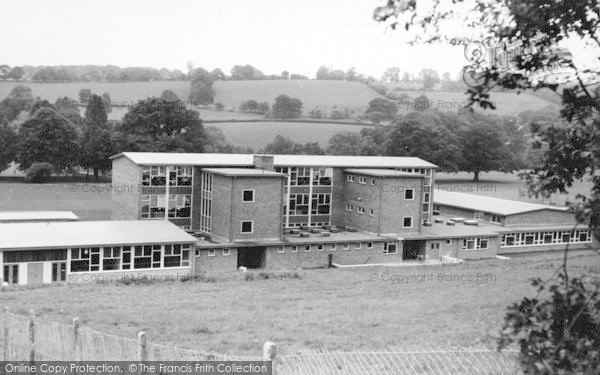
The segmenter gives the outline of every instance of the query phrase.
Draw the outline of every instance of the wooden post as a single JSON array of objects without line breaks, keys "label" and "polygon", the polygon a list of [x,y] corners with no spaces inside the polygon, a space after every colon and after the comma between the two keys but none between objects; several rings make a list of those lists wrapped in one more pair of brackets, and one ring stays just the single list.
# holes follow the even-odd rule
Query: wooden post
[{"label": "wooden post", "polygon": [[140,361],[142,362],[146,362],[148,353],[147,344],[148,340],[147,339],[147,334],[142,331],[138,333],[138,339],[139,347],[138,356]]},{"label": "wooden post", "polygon": [[276,366],[277,348],[276,344],[272,342],[268,341],[263,345],[263,360],[268,361],[270,361],[272,365],[272,375],[276,375]]},{"label": "wooden post", "polygon": [[80,358],[78,358],[78,348],[79,334],[80,322],[78,318],[74,318],[73,321],[73,349],[72,360],[75,361],[80,361]]},{"label": "wooden post", "polygon": [[29,315],[29,361],[33,364],[34,361],[35,363],[35,324],[34,322],[35,314],[34,310],[30,310]]},{"label": "wooden post", "polygon": [[3,360],[5,361],[9,361],[9,334],[8,321],[9,309],[8,307],[4,307],[3,316],[3,340],[4,344],[3,349],[4,347],[3,354]]}]

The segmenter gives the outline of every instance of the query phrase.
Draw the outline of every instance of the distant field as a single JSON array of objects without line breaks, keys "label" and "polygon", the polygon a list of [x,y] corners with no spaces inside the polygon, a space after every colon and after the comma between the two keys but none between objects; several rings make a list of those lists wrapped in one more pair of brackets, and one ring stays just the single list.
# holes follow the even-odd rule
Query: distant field
[{"label": "distant field", "polygon": [[[256,151],[264,147],[274,139],[277,134],[288,137],[297,143],[318,142],[323,148],[327,147],[329,140],[334,133],[344,131],[358,132],[364,127],[360,125],[351,125],[320,123],[269,122],[255,122],[251,123],[214,123],[206,124],[206,126],[213,126],[222,129],[229,142],[238,146],[247,146],[252,148]],[[370,126],[367,123],[363,126]]]}]

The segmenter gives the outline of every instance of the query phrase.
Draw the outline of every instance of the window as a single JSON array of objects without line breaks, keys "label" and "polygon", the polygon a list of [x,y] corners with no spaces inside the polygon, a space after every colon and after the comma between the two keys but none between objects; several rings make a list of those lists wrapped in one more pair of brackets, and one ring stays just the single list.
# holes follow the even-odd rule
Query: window
[{"label": "window", "polygon": [[346,181],[349,182],[353,182],[355,181],[354,177],[355,176],[351,174],[347,174],[346,177]]},{"label": "window", "polygon": [[412,217],[404,217],[403,220],[403,227],[406,228],[411,228],[412,226]]},{"label": "window", "polygon": [[311,250],[311,246],[309,245],[305,245],[304,250],[306,252],[310,252]]},{"label": "window", "polygon": [[285,250],[284,246],[279,246],[277,252],[279,253],[283,253],[285,252],[284,248]]},{"label": "window", "polygon": [[369,242],[368,241],[367,246],[368,249],[372,249],[373,247],[373,242]]},{"label": "window", "polygon": [[431,250],[439,250],[440,246],[440,243],[438,242],[432,242],[430,245]]},{"label": "window", "polygon": [[52,265],[52,282],[55,282],[66,281],[66,262],[53,262]]},{"label": "window", "polygon": [[[165,245],[164,254],[164,267],[185,267],[190,265],[189,261],[191,246],[190,244],[176,244],[174,245]],[[214,256],[216,252],[215,249],[210,249],[209,252],[209,256]],[[160,262],[160,258],[156,256],[157,254],[153,254],[155,259],[152,261]],[[225,249],[223,249],[223,255],[225,255]],[[210,255],[211,250],[213,255]]]},{"label": "window", "polygon": [[230,256],[230,249],[228,248],[224,248],[222,251],[222,255],[225,256]]},{"label": "window", "polygon": [[361,206],[357,207],[357,213],[362,214],[366,213],[365,212],[364,207],[359,207]]},{"label": "window", "polygon": [[210,257],[215,256],[216,252],[215,249],[209,249],[208,252],[207,256],[208,255]]},{"label": "window", "polygon": [[121,247],[103,247],[103,270],[120,270],[121,252]]},{"label": "window", "polygon": [[350,245],[349,243],[345,243],[343,249],[344,250],[349,250]]},{"label": "window", "polygon": [[324,245],[322,244],[318,244],[317,247],[317,251],[323,251],[324,249]]},{"label": "window", "polygon": [[254,202],[254,190],[243,190],[242,193],[242,201],[245,202]]},{"label": "window", "polygon": [[446,241],[446,245],[452,245],[452,239],[447,239]]},{"label": "window", "polygon": [[490,221],[494,223],[501,223],[501,220],[499,215],[491,214],[490,217]]},{"label": "window", "polygon": [[251,221],[242,221],[241,224],[241,233],[253,233],[253,222]]},{"label": "window", "polygon": [[370,183],[372,185],[376,185],[376,180],[375,178],[371,178]]},{"label": "window", "polygon": [[414,198],[414,189],[407,189],[405,190],[404,199],[407,200],[413,200]]},{"label": "window", "polygon": [[162,166],[144,166],[142,169],[142,186],[166,186],[166,167]]},{"label": "window", "polygon": [[374,209],[369,209],[369,215],[372,216],[374,215]]},{"label": "window", "polygon": [[298,247],[294,245],[294,246],[291,247],[291,252],[296,253],[294,252],[298,252]]},{"label": "window", "polygon": [[356,243],[355,245],[355,249],[361,249],[362,245],[362,243],[358,242],[360,243]]},{"label": "window", "polygon": [[336,244],[334,243],[332,244],[330,244],[330,249],[331,251],[335,251],[336,249]]},{"label": "window", "polygon": [[386,254],[397,254],[397,244],[392,242],[393,243],[385,243],[384,245],[384,249],[383,253]]},{"label": "window", "polygon": [[470,250],[487,249],[488,247],[489,239],[487,238],[467,238],[463,240],[463,250]]},{"label": "window", "polygon": [[349,212],[353,211],[353,206],[350,204],[346,204],[346,211],[350,211]]},{"label": "window", "polygon": [[358,178],[358,182],[361,184],[366,184],[367,180],[366,177],[361,176]]}]

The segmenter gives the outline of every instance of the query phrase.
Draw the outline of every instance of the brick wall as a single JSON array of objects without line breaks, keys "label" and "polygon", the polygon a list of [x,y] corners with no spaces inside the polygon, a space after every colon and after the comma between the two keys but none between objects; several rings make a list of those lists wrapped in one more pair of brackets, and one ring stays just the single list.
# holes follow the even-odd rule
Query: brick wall
[{"label": "brick wall", "polygon": [[505,225],[518,225],[529,224],[533,225],[540,224],[575,224],[576,221],[574,213],[545,209],[547,210],[542,210],[507,216],[505,221]]},{"label": "brick wall", "polygon": [[[375,185],[370,184],[373,177],[366,176],[367,180],[366,185],[356,182],[344,182],[346,202],[354,206],[352,212],[345,211],[345,223],[352,227],[380,235],[395,234],[399,235],[413,233],[419,233],[421,224],[422,186],[422,177],[405,177],[375,178]],[[403,228],[403,217],[412,217],[412,228]],[[413,189],[413,199],[405,199],[405,189]],[[365,209],[365,214],[358,214],[356,207],[361,206]],[[369,215],[370,209],[374,210],[373,216]]]},{"label": "brick wall", "polygon": [[231,210],[231,197],[233,182],[233,178],[219,175],[213,175],[212,190],[211,236],[228,241],[231,236],[231,219],[232,215]]},{"label": "brick wall", "polygon": [[111,192],[111,219],[116,220],[137,220],[140,216],[140,205],[139,200],[140,196],[139,187],[141,183],[141,168],[126,157],[120,157],[112,160],[112,183],[114,186]]},{"label": "brick wall", "polygon": [[211,273],[233,272],[237,270],[237,264],[238,252],[236,248],[229,248],[229,255],[223,255],[223,249],[219,248],[215,250],[215,256],[209,256],[209,249],[196,249],[196,255],[193,260],[194,262],[194,274]]}]

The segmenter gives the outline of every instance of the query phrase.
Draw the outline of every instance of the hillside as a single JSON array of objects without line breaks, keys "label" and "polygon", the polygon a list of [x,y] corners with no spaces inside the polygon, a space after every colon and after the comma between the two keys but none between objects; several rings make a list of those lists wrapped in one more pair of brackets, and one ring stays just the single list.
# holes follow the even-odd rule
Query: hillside
[{"label": "hillside", "polygon": [[[317,106],[323,109],[329,109],[336,105],[340,107],[348,107],[358,114],[365,110],[370,100],[379,96],[374,90],[358,82],[305,80],[269,80],[267,81],[218,81],[213,85],[216,93],[215,102],[222,102],[227,107],[238,107],[243,101],[251,99],[272,103],[277,95],[284,94],[301,99],[304,105],[304,115]],[[33,89],[33,95],[52,101],[65,96],[77,99],[79,91],[83,88],[88,88],[97,93],[109,93],[113,102],[133,104],[139,100],[152,96],[160,96],[165,89],[173,90],[179,97],[185,100],[189,92],[189,81],[158,81],[156,82],[133,82],[117,83],[95,82],[57,83],[21,83]],[[412,109],[412,99],[423,94],[430,98],[432,108],[443,110],[455,110],[464,105],[467,97],[464,93],[456,92],[411,90],[401,92],[411,98],[400,102],[400,113],[409,113]],[[516,114],[523,110],[541,108],[553,103],[541,97],[528,94],[500,93],[493,93],[491,98],[498,106],[497,114]],[[249,119],[257,119],[262,117],[254,114],[200,110],[201,117],[208,120]],[[0,98],[4,98],[18,82],[0,82]],[[126,108],[115,108],[108,118],[119,119],[126,113]]]}]

